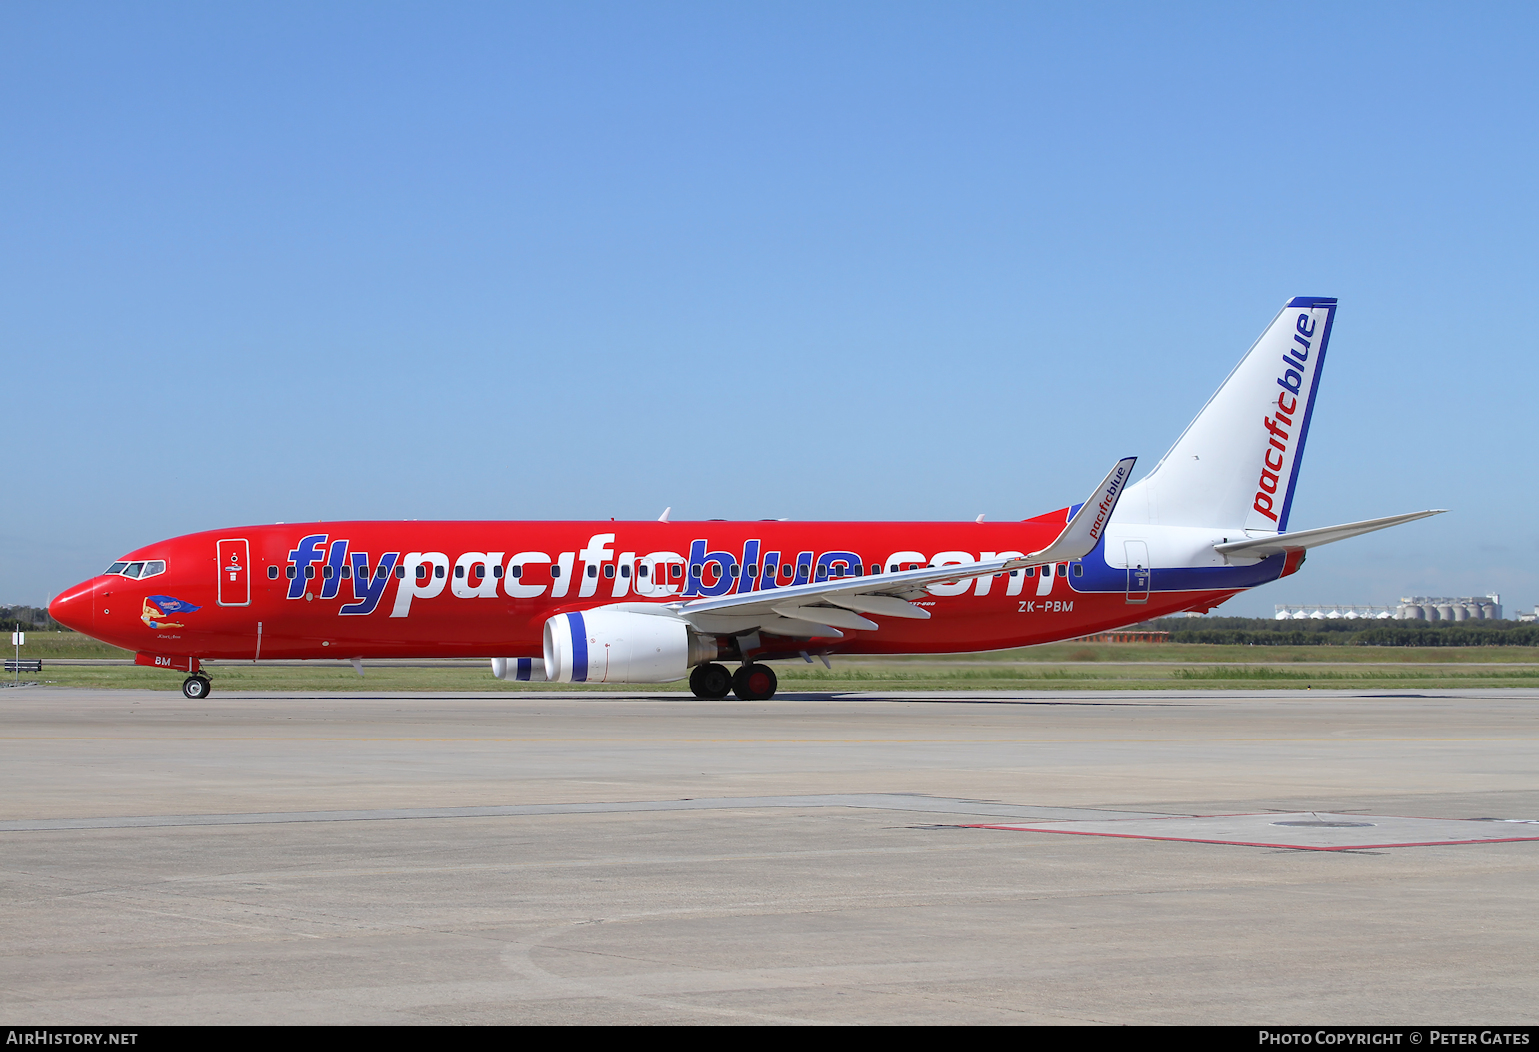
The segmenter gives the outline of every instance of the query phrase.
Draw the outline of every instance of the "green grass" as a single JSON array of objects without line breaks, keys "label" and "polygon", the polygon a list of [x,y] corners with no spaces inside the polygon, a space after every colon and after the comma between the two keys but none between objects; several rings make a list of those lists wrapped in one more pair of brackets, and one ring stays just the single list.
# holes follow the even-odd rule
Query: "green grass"
[{"label": "green grass", "polygon": [[[26,643],[20,649],[22,659],[77,658],[122,658],[132,660],[134,652],[121,649],[80,634],[66,631],[54,632],[26,631]],[[7,644],[0,647],[4,652],[4,658],[16,657],[16,648]],[[0,637],[0,645],[9,640],[8,633]]]},{"label": "green grass", "polygon": [[[1230,646],[1191,644],[1095,644],[1070,642],[981,654],[897,657],[833,657],[833,670],[796,661],[774,663],[784,692],[1082,689],[1221,689],[1266,687],[1375,688],[1530,687],[1539,685],[1539,649],[1527,647],[1418,648],[1342,646]],[[294,665],[209,664],[216,690],[333,691],[682,691],[685,684],[592,686],[505,683],[492,678],[486,662],[369,663],[362,679],[344,662],[320,661]],[[22,656],[44,660],[43,674],[24,674],[21,679],[66,686],[178,690],[183,677],[180,673],[123,665],[68,666],[49,663],[58,659],[131,659],[133,655],[76,633],[30,633]]]}]

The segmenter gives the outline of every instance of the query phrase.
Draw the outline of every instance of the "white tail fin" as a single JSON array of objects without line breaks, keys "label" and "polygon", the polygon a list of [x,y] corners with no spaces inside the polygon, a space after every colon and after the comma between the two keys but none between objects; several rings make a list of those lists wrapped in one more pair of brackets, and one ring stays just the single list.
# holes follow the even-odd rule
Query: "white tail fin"
[{"label": "white tail fin", "polygon": [[1276,532],[1286,529],[1337,302],[1334,298],[1298,297],[1287,304],[1150,474],[1126,490],[1115,515],[1119,522],[1196,526]]}]

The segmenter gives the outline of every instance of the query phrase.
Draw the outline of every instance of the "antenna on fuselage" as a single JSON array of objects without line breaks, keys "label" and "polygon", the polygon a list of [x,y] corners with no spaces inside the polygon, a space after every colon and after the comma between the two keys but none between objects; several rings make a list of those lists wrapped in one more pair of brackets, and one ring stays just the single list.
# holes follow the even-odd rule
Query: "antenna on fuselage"
[{"label": "antenna on fuselage", "polygon": [[671,506],[668,506],[659,517],[657,521],[665,523],[669,522],[669,516],[671,512]]}]

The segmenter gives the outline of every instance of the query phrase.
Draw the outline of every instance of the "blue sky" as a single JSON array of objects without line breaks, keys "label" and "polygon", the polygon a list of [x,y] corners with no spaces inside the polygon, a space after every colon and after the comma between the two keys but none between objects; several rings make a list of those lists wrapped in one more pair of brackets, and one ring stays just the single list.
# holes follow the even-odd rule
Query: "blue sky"
[{"label": "blue sky", "polygon": [[1501,592],[1509,613],[1539,601],[1534,447],[1537,9],[1530,5],[304,4],[14,4],[0,7],[0,402],[14,447],[0,528],[0,601],[38,603],[132,547],[166,536],[256,521],[363,518],[653,518],[667,505],[680,518],[1020,519],[1081,499],[1119,455],[1152,466],[1280,306],[1295,294],[1342,300],[1292,518],[1296,529],[1438,506],[1454,513],[1316,551],[1301,574],[1226,604],[1223,613],[1269,614],[1278,601],[1392,603],[1399,595]]}]

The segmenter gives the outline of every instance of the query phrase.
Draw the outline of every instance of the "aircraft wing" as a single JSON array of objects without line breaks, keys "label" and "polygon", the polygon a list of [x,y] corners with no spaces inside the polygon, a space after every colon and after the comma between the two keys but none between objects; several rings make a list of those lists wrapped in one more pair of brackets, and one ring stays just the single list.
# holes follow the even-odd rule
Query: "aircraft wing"
[{"label": "aircraft wing", "polygon": [[757,631],[796,638],[843,637],[840,629],[875,630],[879,625],[865,616],[929,619],[929,611],[908,601],[924,596],[927,585],[974,578],[1040,564],[1081,558],[1095,547],[1131,475],[1136,457],[1121,459],[1050,545],[1025,556],[878,574],[839,578],[668,605],[662,608],[685,619],[700,631],[721,634],[744,634]]},{"label": "aircraft wing", "polygon": [[1398,515],[1324,528],[1286,533],[1234,542],[1215,544],[1213,549],[1226,556],[1239,556],[1260,558],[1291,550],[1305,549],[1341,540],[1438,514],[1444,513],[1446,508]]}]

